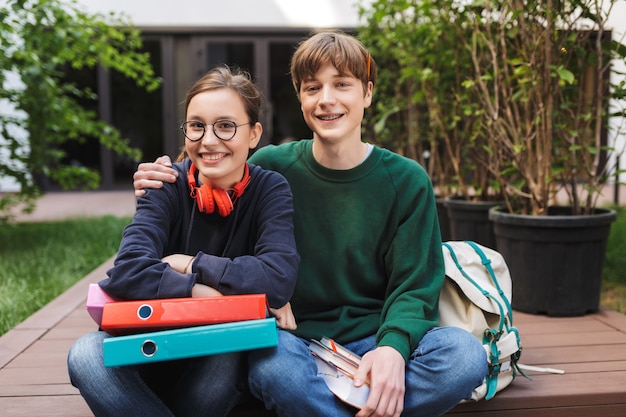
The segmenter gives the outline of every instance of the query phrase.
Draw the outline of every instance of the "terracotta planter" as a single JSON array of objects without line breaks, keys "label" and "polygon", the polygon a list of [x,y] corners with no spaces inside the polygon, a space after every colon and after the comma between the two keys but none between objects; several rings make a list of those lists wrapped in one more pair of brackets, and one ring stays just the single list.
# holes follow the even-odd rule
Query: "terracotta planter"
[{"label": "terracotta planter", "polygon": [[490,210],[489,217],[493,223],[498,250],[504,256],[510,271],[513,283],[512,305],[514,309],[529,313],[557,316],[577,316],[597,311],[599,306],[602,276],[606,247],[611,225],[616,219],[616,211],[605,209],[597,209],[595,214],[583,216],[568,215],[569,209],[565,207],[554,207],[549,210],[549,216],[536,216],[509,214],[494,208]]}]

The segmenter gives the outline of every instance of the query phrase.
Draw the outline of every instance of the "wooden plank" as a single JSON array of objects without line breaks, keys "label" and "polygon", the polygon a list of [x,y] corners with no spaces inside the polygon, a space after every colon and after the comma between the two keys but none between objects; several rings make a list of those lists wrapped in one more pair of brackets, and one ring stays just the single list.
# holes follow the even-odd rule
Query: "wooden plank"
[{"label": "wooden plank", "polygon": [[529,334],[522,334],[522,349],[527,346],[532,348],[545,347],[570,346],[588,346],[610,344],[626,344],[626,334],[612,330],[594,332],[593,334],[585,333],[586,337],[582,337],[580,332],[573,333]]},{"label": "wooden plank", "polygon": [[45,416],[48,417],[93,417],[93,415],[80,395],[61,395],[59,396],[21,397],[4,397],[0,398],[0,409],[3,417]]},{"label": "wooden plank", "polygon": [[68,340],[72,342],[76,340],[83,335],[97,330],[97,326],[93,325],[87,326],[77,326],[73,328],[69,327],[56,327],[52,329],[40,338],[39,340],[43,341],[52,340]]},{"label": "wooden plank", "polygon": [[607,361],[617,361],[626,360],[626,344],[614,344],[612,345],[602,345],[586,347],[572,346],[565,346],[541,348],[528,347],[523,349],[521,358],[522,363],[539,366],[560,363],[562,364],[587,362],[592,363]]},{"label": "wooden plank", "polygon": [[[626,360],[620,361],[606,361],[590,363],[580,363],[558,364],[552,365],[557,369],[562,369],[566,367],[568,369],[568,373],[598,373],[616,371],[626,371]],[[626,386],[625,388],[625,396],[626,394]]]},{"label": "wooden plank", "polygon": [[601,309],[595,317],[598,320],[606,324],[612,328],[626,334],[626,314],[622,314],[615,311],[610,310],[606,309]]},{"label": "wooden plank", "polygon": [[41,330],[22,330],[12,329],[0,337],[0,369],[4,367],[35,341],[41,334]]},{"label": "wooden plank", "polygon": [[619,405],[593,405],[595,406],[575,407],[553,407],[541,409],[507,410],[487,410],[471,412],[466,412],[455,409],[446,414],[446,416],[457,417],[555,417],[622,417],[626,416],[626,407]]},{"label": "wooden plank", "polygon": [[79,391],[70,384],[69,385],[69,380],[62,383],[51,383],[42,381],[42,384],[16,385],[0,385],[0,397],[35,397],[48,396],[71,395],[79,395]]},{"label": "wooden plank", "polygon": [[593,319],[589,317],[585,318],[577,318],[555,319],[546,318],[546,321],[542,322],[527,323],[522,325],[517,325],[523,341],[525,336],[534,335],[549,335],[560,334],[583,333],[587,334],[591,333],[607,331],[614,331],[612,327],[598,320]]},{"label": "wooden plank", "polygon": [[471,411],[525,409],[578,406],[582,407],[594,404],[619,404],[626,407],[626,371],[616,371],[590,374],[542,375],[534,377],[532,381],[521,378],[517,378],[511,386],[499,393],[494,399],[470,404],[460,404],[458,409]]},{"label": "wooden plank", "polygon": [[5,388],[9,386],[22,386],[22,390],[26,390],[29,386],[45,384],[70,384],[68,372],[66,364],[61,366],[50,366],[42,368],[9,368],[5,369],[0,372],[0,391],[5,392]]},{"label": "wooden plank", "polygon": [[65,365],[67,360],[67,355],[72,344],[73,340],[58,339],[60,340],[40,341],[32,345],[23,352],[6,366],[5,369],[18,368],[43,368],[58,365]]}]

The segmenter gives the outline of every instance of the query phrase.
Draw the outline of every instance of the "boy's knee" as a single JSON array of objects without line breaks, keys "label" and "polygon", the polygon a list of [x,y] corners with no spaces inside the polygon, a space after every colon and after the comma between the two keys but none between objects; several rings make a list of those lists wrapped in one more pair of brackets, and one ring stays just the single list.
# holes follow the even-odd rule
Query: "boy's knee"
[{"label": "boy's knee", "polygon": [[471,333],[463,329],[457,328],[452,328],[453,336],[456,341],[456,349],[455,356],[460,363],[459,366],[462,366],[466,371],[467,375],[475,375],[481,379],[488,373],[487,355],[482,343]]}]

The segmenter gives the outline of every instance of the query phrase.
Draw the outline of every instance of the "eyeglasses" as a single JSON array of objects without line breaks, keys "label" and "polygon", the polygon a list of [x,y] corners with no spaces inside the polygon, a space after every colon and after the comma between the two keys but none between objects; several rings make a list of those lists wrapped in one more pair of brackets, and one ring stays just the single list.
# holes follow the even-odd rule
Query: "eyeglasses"
[{"label": "eyeglasses", "polygon": [[193,142],[201,140],[205,136],[207,126],[212,126],[213,132],[217,138],[223,141],[229,141],[237,134],[237,127],[253,124],[249,122],[237,125],[234,121],[228,120],[219,120],[213,123],[203,123],[199,121],[191,120],[193,121],[187,121],[181,124],[180,128],[187,139]]}]

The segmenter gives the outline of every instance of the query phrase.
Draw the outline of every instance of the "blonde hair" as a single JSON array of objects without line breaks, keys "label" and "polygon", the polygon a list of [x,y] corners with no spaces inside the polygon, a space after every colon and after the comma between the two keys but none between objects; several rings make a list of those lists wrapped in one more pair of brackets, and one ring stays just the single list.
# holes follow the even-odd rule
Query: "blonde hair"
[{"label": "blonde hair", "polygon": [[299,97],[302,82],[313,77],[323,65],[330,63],[342,74],[351,74],[362,82],[365,92],[369,81],[375,84],[377,75],[376,65],[370,54],[361,42],[352,36],[338,31],[326,31],[315,34],[301,43],[292,57],[290,71],[294,88]]}]

